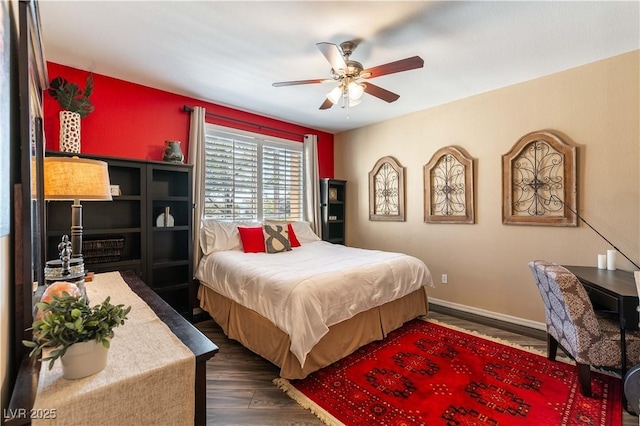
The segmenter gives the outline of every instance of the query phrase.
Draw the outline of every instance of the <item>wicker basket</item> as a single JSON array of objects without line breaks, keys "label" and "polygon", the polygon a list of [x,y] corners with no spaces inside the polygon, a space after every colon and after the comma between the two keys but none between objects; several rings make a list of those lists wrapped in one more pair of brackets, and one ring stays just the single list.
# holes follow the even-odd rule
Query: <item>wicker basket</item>
[{"label": "wicker basket", "polygon": [[82,252],[85,263],[89,264],[94,263],[114,262],[120,260],[124,246],[124,237],[113,237],[104,239],[88,240],[83,241],[83,247]]}]

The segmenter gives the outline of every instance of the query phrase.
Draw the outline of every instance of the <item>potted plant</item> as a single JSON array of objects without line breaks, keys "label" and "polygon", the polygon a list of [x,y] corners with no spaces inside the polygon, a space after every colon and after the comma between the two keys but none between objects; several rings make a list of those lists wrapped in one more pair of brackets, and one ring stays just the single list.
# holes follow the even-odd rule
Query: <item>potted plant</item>
[{"label": "potted plant", "polygon": [[86,80],[85,90],[82,90],[76,83],[69,83],[64,77],[56,77],[50,82],[50,86],[48,90],[49,94],[55,99],[65,111],[69,111],[78,113],[82,119],[95,110],[89,98],[93,92],[93,77],[91,73]]},{"label": "potted plant", "polygon": [[40,361],[49,361],[49,370],[53,367],[56,360],[60,358],[63,365],[63,376],[69,379],[82,378],[101,371],[106,366],[107,351],[110,346],[110,341],[114,334],[113,329],[124,324],[131,307],[126,308],[122,305],[112,305],[108,296],[101,304],[91,307],[81,295],[71,295],[65,291],[60,295],[54,293],[50,301],[42,301],[37,304],[38,314],[32,325],[33,335],[33,341],[24,340],[23,344],[32,349],[30,357],[39,356],[45,348],[53,349]]},{"label": "potted plant", "polygon": [[87,78],[84,91],[77,84],[68,82],[64,77],[57,77],[50,82],[50,87],[47,92],[59,103],[63,110],[60,113],[60,151],[69,152],[80,152],[80,119],[85,117],[89,114],[94,111],[94,107],[89,98],[93,92],[93,77],[91,73]]}]

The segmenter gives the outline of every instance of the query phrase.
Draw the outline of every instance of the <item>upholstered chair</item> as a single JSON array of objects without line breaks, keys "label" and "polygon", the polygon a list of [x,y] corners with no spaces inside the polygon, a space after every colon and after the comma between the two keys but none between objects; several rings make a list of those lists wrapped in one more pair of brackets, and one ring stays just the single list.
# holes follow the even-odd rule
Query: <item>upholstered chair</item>
[{"label": "upholstered chair", "polygon": [[[544,303],[546,320],[548,359],[555,360],[558,345],[575,361],[582,394],[591,397],[591,366],[621,369],[620,327],[617,320],[595,311],[585,289],[575,275],[560,265],[544,260],[538,260],[528,263]],[[640,338],[634,333],[627,333],[626,343],[627,365],[635,365],[640,358]]]}]

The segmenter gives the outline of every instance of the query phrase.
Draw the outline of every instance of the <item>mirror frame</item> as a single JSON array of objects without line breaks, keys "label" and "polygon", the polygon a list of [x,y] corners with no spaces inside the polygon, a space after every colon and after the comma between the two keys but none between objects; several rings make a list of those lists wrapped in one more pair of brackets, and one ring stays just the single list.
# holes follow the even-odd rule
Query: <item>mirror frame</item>
[{"label": "mirror frame", "polygon": [[15,325],[16,329],[16,351],[19,360],[26,351],[21,343],[22,339],[31,339],[29,328],[33,320],[33,309],[36,286],[44,286],[44,256],[45,220],[43,164],[44,153],[43,104],[43,92],[48,86],[48,78],[41,37],[39,10],[36,0],[19,0],[19,19],[20,33],[18,67],[20,121],[19,125],[20,143],[20,189],[15,191],[16,261],[15,269],[16,273],[15,287],[16,305]]}]

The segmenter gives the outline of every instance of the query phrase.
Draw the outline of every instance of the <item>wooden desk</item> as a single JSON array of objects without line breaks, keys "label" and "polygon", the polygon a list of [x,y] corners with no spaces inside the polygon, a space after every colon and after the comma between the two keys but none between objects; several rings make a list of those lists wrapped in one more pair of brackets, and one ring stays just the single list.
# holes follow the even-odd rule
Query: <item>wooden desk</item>
[{"label": "wooden desk", "polygon": [[625,330],[639,330],[639,317],[638,310],[639,300],[633,272],[618,270],[613,271],[583,266],[563,266],[578,278],[587,292],[593,304],[595,309],[604,309],[617,314],[621,335],[622,371],[623,377],[626,372],[626,351]]},{"label": "wooden desk", "polygon": [[[216,354],[219,348],[173,309],[152,290],[142,282],[138,276],[132,271],[120,272],[123,279],[129,286],[156,314],[195,356],[195,412],[194,425],[206,425],[206,361]],[[25,358],[20,368],[9,406],[7,412],[18,414],[13,419],[7,419],[7,425],[15,425],[30,424],[28,414],[34,403],[38,386],[40,363]]]}]

